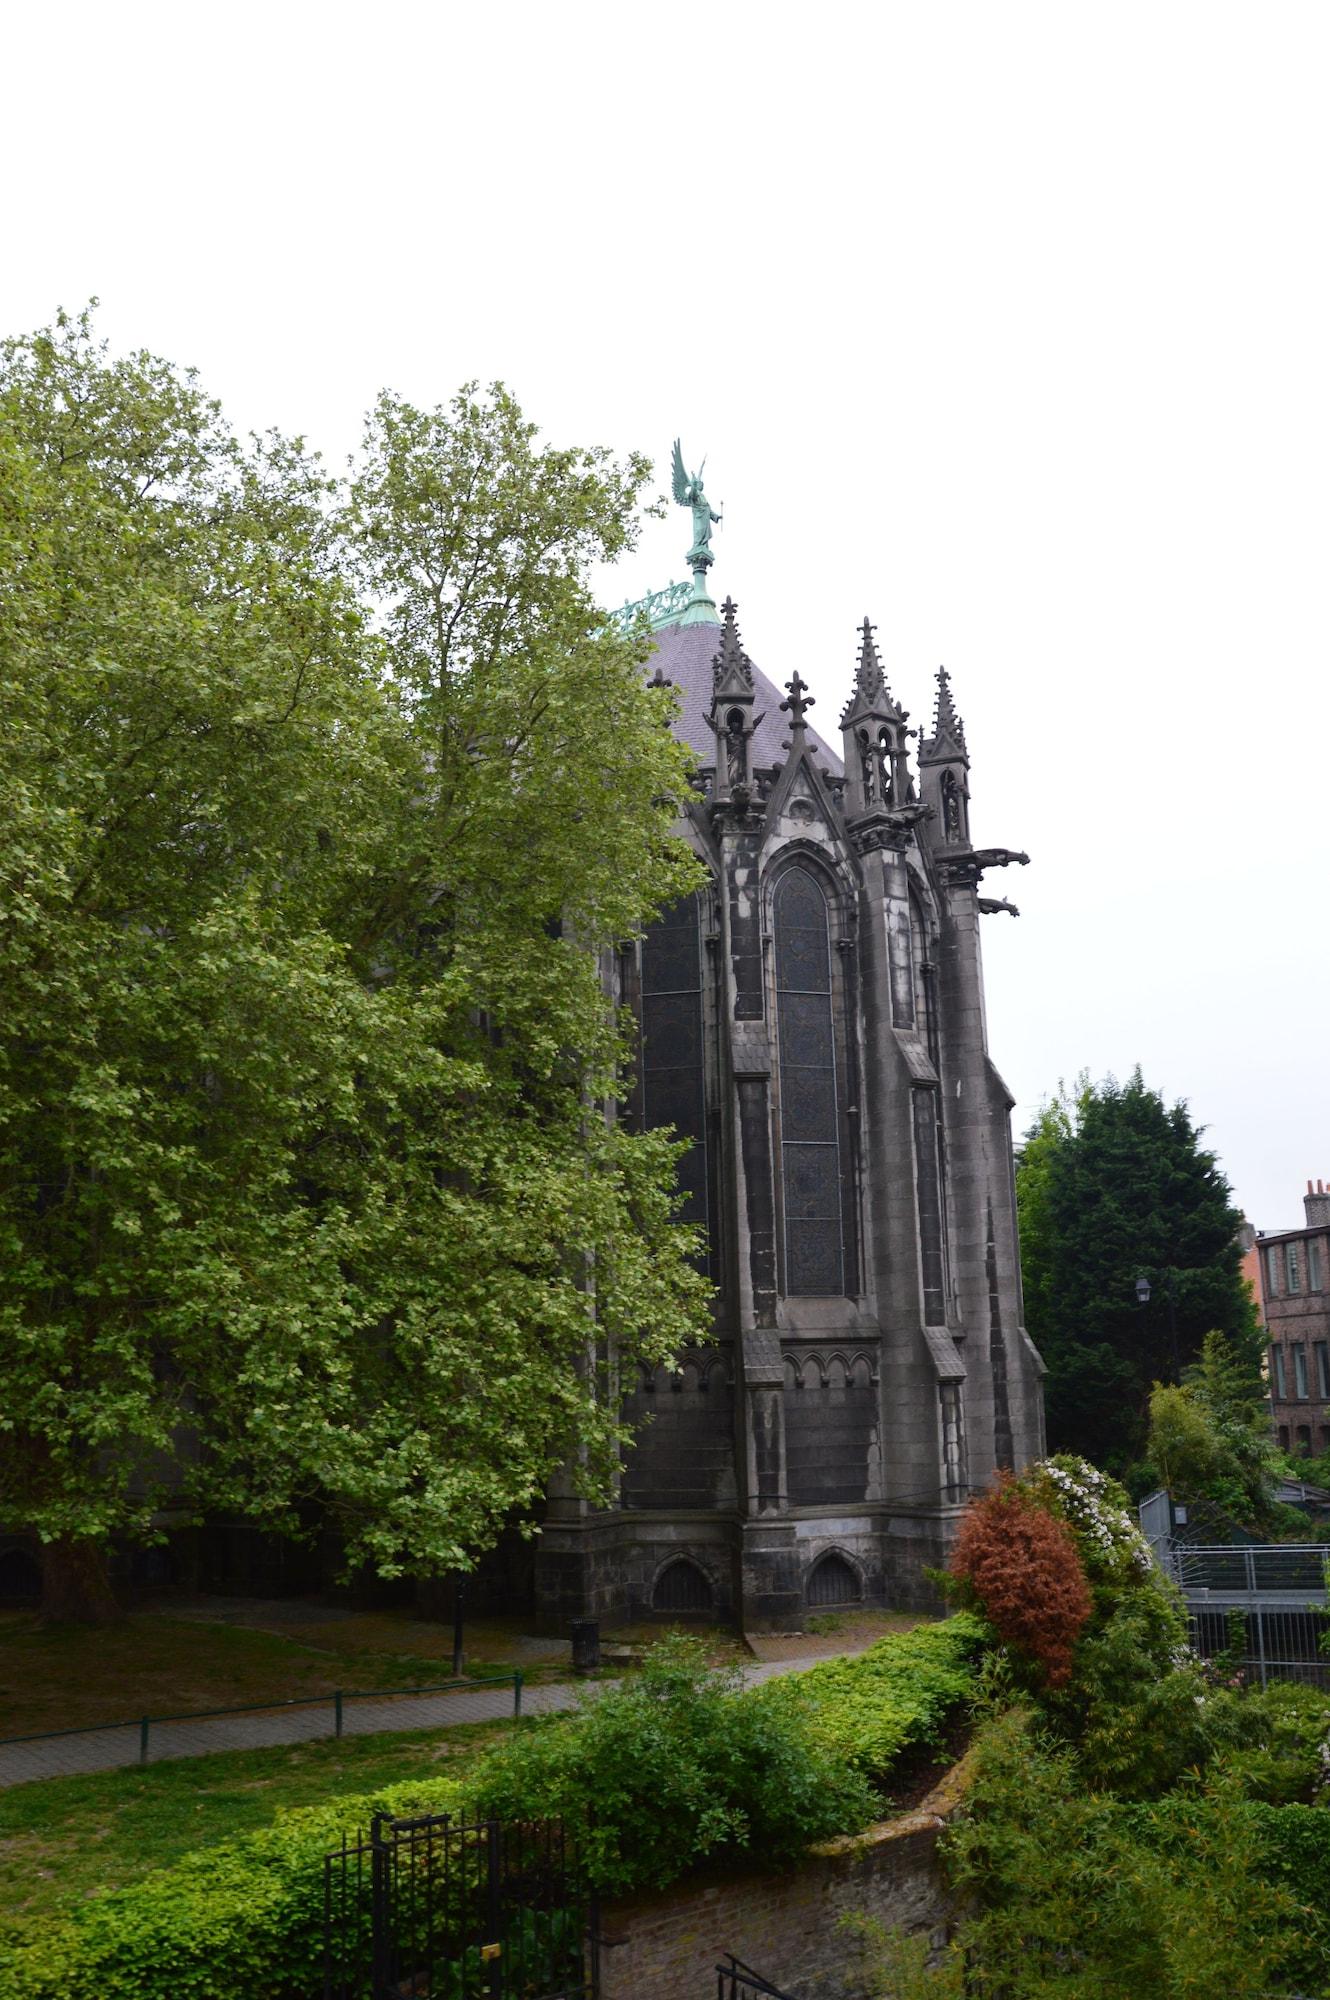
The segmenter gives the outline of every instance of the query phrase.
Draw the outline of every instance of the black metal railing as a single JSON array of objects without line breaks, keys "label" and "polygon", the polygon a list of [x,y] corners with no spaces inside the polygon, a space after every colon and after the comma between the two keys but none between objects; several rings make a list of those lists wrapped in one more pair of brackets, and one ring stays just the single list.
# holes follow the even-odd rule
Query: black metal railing
[{"label": "black metal railing", "polygon": [[[329,1694],[285,1698],[203,1711],[179,1712],[0,1738],[0,1749],[22,1745],[35,1745],[75,1737],[119,1734],[123,1741],[112,1746],[122,1753],[114,1759],[115,1764],[150,1763],[151,1730],[160,1726],[186,1724],[247,1715],[264,1715],[302,1708],[323,1708],[329,1710],[330,1727],[312,1734],[341,1738],[345,1730],[347,1705],[359,1702],[382,1702],[456,1694],[465,1690],[512,1688],[513,1717],[520,1720],[525,1676],[521,1669],[493,1674],[457,1677],[437,1684],[386,1687],[370,1690],[337,1690]],[[187,1747],[172,1754],[191,1754]],[[228,1742],[220,1748],[238,1747]]]},{"label": "black metal railing", "polygon": [[725,1963],[717,1965],[717,2000],[793,2000],[793,1996],[787,1994],[732,1954],[726,1954]]},{"label": "black metal railing", "polygon": [[596,2000],[599,1984],[597,1919],[575,1844],[560,1821],[470,1820],[445,1814],[399,1819],[378,1813],[363,1838],[347,1841],[324,1861],[324,2000],[520,2000]]}]

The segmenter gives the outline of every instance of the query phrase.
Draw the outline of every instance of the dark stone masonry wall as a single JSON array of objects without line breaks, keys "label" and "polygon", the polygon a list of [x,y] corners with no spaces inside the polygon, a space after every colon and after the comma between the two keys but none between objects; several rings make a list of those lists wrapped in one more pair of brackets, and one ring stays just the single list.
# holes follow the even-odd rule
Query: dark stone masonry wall
[{"label": "dark stone masonry wall", "polygon": [[609,1906],[602,1914],[602,1934],[609,1940],[601,1961],[601,2000],[687,2000],[715,1991],[715,1965],[729,1952],[802,2000],[862,2000],[862,1948],[844,1919],[864,1916],[913,1932],[925,1931],[940,1946],[954,1917],[954,1904],[942,1875],[938,1839],[964,1793],[965,1766],[962,1762],[915,1811],[815,1849],[800,1867],[781,1874],[736,1873],[683,1883],[661,1893]]}]

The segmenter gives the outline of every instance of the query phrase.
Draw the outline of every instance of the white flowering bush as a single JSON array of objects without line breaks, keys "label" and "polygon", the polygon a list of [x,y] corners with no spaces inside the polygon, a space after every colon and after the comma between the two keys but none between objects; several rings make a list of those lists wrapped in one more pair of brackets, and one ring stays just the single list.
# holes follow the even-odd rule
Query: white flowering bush
[{"label": "white flowering bush", "polygon": [[1118,1483],[1080,1457],[1061,1453],[1029,1468],[1019,1482],[1031,1496],[1067,1525],[1074,1537],[1091,1581],[1125,1584],[1148,1577],[1152,1566],[1151,1552],[1133,1517],[1127,1495]]}]

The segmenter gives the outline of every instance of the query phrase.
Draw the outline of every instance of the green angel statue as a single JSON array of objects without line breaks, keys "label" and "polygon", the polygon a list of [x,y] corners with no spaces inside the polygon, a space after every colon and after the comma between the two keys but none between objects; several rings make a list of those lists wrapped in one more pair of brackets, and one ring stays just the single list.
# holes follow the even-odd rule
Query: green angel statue
[{"label": "green angel statue", "polygon": [[677,438],[673,446],[673,494],[677,504],[692,507],[693,540],[687,559],[693,572],[705,571],[713,561],[710,547],[712,524],[719,524],[723,516],[713,510],[704,495],[702,473],[705,463],[691,476],[686,472],[682,457],[680,442]]}]

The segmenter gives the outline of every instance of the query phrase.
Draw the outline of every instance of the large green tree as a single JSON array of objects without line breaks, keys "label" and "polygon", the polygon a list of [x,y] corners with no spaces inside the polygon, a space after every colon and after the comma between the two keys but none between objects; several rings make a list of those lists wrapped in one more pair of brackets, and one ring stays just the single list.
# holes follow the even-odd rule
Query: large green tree
[{"label": "large green tree", "polygon": [[598,955],[690,882],[692,862],[669,832],[683,761],[641,672],[642,644],[609,632],[588,591],[588,567],[627,546],[645,465],[544,448],[501,389],[427,414],[385,397],[371,417],[355,489],[337,487],[297,440],[237,440],[193,377],[145,354],[109,358],[84,318],[59,324],[0,352],[0,1520],[42,1538],[53,1614],[108,1610],[103,1555],[114,1536],[151,1537],[163,1503],[224,1506],[287,1530],[314,1504],[339,1525],[349,1557],[390,1574],[460,1565],[566,1461],[603,1483],[618,1444],[615,1359],[665,1355],[699,1325],[706,1301],[674,1213],[673,1151],[659,1135],[627,1135],[611,1116],[623,1046],[599,981]]},{"label": "large green tree", "polygon": [[[1024,1140],[1017,1180],[1026,1321],[1049,1366],[1045,1385],[1050,1445],[1076,1451],[1109,1468],[1122,1469],[1143,1451],[1152,1384],[1177,1380],[1181,1369],[1198,1358],[1207,1332],[1220,1334],[1240,1367],[1250,1373],[1260,1344],[1255,1310],[1240,1268],[1239,1223],[1228,1184],[1182,1102],[1169,1107],[1136,1071],[1125,1084],[1110,1078],[1094,1086],[1085,1077],[1046,1106]],[[1139,1303],[1136,1280],[1143,1275],[1151,1286],[1148,1304]]]}]

